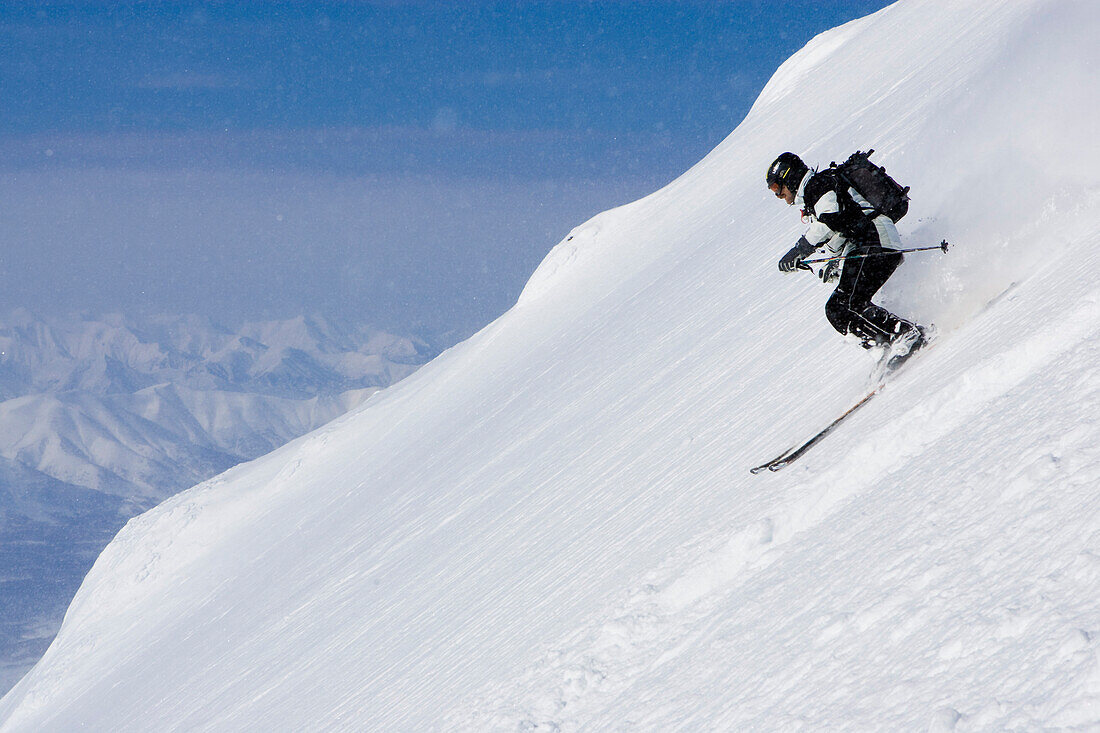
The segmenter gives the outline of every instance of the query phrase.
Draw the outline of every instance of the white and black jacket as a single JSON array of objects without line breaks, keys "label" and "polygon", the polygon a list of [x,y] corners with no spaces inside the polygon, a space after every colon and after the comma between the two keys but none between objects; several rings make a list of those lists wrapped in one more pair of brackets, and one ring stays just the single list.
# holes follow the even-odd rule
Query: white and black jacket
[{"label": "white and black jacket", "polygon": [[[884,215],[874,216],[875,210],[868,201],[839,177],[834,168],[819,172],[811,171],[804,176],[795,197],[795,205],[811,223],[796,246],[802,251],[819,253],[824,258],[843,256],[858,247],[875,246],[896,249],[900,247],[900,239],[894,222]],[[824,268],[818,264],[814,272],[822,278]]]}]

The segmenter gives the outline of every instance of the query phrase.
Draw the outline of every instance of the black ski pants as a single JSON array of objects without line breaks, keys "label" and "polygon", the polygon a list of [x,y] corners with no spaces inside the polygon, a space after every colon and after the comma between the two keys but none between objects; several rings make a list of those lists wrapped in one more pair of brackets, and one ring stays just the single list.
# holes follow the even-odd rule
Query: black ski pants
[{"label": "black ski pants", "polygon": [[871,298],[877,293],[903,261],[903,254],[875,244],[859,246],[850,251],[849,255],[873,255],[849,260],[845,263],[838,286],[827,302],[825,308],[827,319],[840,334],[854,334],[862,340],[865,348],[886,345],[901,333],[916,327],[911,323],[899,318],[880,306],[871,303]]}]

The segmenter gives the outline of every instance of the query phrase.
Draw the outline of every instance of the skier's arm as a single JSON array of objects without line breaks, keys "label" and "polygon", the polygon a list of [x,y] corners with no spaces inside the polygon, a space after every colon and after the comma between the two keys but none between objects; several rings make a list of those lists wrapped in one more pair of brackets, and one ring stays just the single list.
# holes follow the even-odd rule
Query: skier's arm
[{"label": "skier's arm", "polygon": [[816,248],[821,247],[835,238],[839,230],[832,224],[838,224],[836,218],[840,212],[839,203],[835,191],[828,190],[813,203],[813,220],[803,237]]},{"label": "skier's arm", "polygon": [[798,269],[800,262],[821,248],[827,249],[832,256],[844,246],[844,239],[830,224],[835,224],[840,211],[839,201],[835,190],[829,187],[831,182],[824,180],[820,183],[815,179],[808,184],[806,192],[806,211],[811,214],[811,224],[793,248],[784,255],[779,264],[779,269],[784,272],[791,272]]}]

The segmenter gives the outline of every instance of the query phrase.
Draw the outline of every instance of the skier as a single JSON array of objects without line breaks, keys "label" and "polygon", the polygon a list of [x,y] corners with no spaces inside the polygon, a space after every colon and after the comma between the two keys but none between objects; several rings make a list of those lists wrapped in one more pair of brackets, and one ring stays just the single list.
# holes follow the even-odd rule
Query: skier
[{"label": "skier", "polygon": [[[900,246],[900,238],[893,220],[877,211],[864,197],[838,175],[836,168],[811,171],[797,155],[787,152],[780,155],[767,170],[766,180],[769,190],[789,205],[796,205],[811,223],[800,239],[779,261],[779,269],[785,274],[800,269],[813,271],[825,283],[839,282],[825,306],[826,318],[840,334],[858,336],[864,348],[883,348],[888,367],[895,366],[927,342],[926,330],[870,301],[902,262],[904,256],[895,250]],[[819,264],[816,270],[801,261],[818,251],[831,261]]]}]

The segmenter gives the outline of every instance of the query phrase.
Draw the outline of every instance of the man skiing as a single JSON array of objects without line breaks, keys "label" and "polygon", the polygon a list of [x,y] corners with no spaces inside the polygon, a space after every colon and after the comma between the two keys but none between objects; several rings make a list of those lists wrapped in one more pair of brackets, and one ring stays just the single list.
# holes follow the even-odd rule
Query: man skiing
[{"label": "man skiing", "polygon": [[[925,329],[895,315],[870,301],[903,261],[903,255],[896,251],[901,242],[893,219],[879,211],[832,167],[819,171],[810,169],[797,155],[786,151],[768,167],[766,181],[770,190],[789,205],[796,205],[811,223],[798,242],[779,260],[779,269],[786,274],[801,269],[813,271],[825,283],[839,282],[825,306],[827,319],[840,334],[857,336],[865,348],[883,348],[888,363],[897,364],[926,343]],[[831,260],[817,265],[818,270],[802,262],[817,251]],[[900,194],[907,200],[904,188]]]}]

